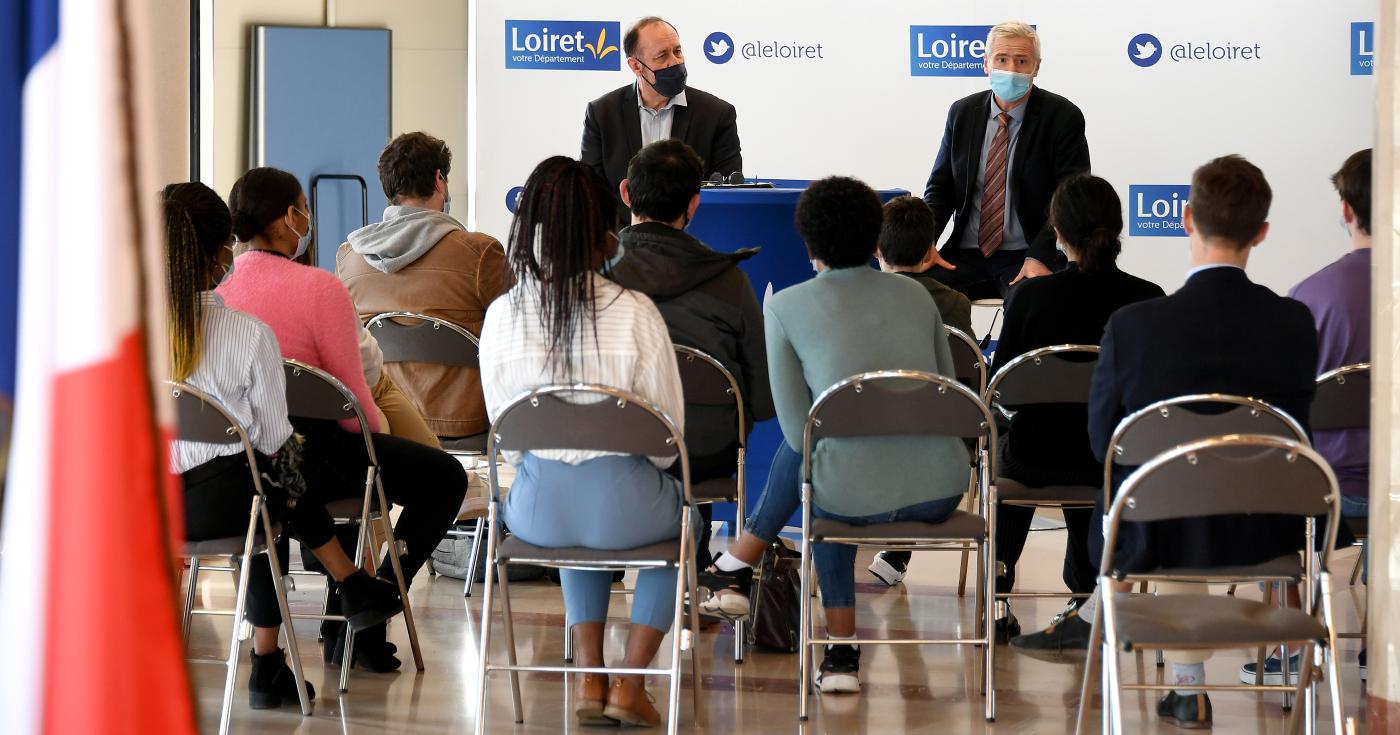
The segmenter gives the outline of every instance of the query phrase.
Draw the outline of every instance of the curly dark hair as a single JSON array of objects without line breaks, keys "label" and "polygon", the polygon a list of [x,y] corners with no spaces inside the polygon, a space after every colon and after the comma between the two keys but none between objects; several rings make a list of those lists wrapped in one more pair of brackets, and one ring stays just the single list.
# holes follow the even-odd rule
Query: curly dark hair
[{"label": "curly dark hair", "polygon": [[425,198],[433,194],[437,171],[446,179],[451,169],[452,154],[444,141],[422,132],[410,132],[398,136],[385,147],[378,160],[377,170],[384,193],[391,203],[398,204],[402,197]]},{"label": "curly dark hair", "polygon": [[813,183],[798,199],[795,216],[796,228],[805,242],[812,257],[820,260],[832,268],[846,268],[867,265],[874,256],[882,224],[883,210],[877,194],[866,184],[856,179],[838,176],[826,178]]}]

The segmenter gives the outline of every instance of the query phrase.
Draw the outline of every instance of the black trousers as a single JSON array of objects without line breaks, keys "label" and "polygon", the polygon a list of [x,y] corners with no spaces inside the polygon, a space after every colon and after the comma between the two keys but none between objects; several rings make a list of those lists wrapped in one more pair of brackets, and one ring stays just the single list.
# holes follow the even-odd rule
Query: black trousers
[{"label": "black trousers", "polygon": [[[396,539],[403,541],[408,548],[400,561],[408,584],[427,560],[455,520],[467,490],[467,476],[460,463],[448,453],[403,438],[374,433],[371,438],[380,467],[385,492],[390,502],[404,508],[394,529]],[[293,425],[306,439],[302,470],[308,486],[316,487],[325,499],[359,498],[363,495],[368,457],[361,434],[343,431],[335,422],[293,418]],[[348,555],[353,556],[356,530],[343,526],[337,532]],[[393,571],[386,553],[378,568],[379,576],[393,580]]]},{"label": "black trousers", "polygon": [[[1070,591],[1076,593],[1091,593],[1096,585],[1098,564],[1092,560],[1088,547],[1090,527],[1093,521],[1093,510],[1089,508],[1063,510],[1067,529],[1064,561],[1062,571],[1062,580]],[[1006,566],[1006,575],[997,577],[996,588],[997,592],[1011,592],[1016,578],[1016,566],[1024,548],[1035,508],[998,504],[997,515],[996,558]]]},{"label": "black trousers", "polygon": [[938,266],[929,271],[937,280],[961,292],[971,300],[1006,297],[1010,290],[1010,283],[1018,274],[1023,266],[1027,251],[994,251],[991,256],[984,256],[980,250],[947,246],[940,251],[940,255],[957,268],[952,271]]},{"label": "black trousers", "polygon": [[[191,541],[243,536],[247,529],[252,500],[255,492],[246,458],[240,454],[217,458],[183,473],[186,537]],[[333,537],[333,521],[324,508],[324,500],[313,485],[291,508],[276,487],[263,483],[265,493],[269,495],[268,510],[273,521],[284,524],[284,532],[277,545],[282,574],[286,573],[288,561],[288,537],[295,535],[304,545],[315,548],[325,544]],[[246,618],[256,627],[277,627],[281,621],[267,555],[254,556],[249,572]]]}]

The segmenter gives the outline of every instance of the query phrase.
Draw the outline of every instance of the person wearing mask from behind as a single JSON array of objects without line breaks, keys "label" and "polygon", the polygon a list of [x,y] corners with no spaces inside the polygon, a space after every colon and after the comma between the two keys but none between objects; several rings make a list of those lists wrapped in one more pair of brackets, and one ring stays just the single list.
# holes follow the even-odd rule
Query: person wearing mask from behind
[{"label": "person wearing mask from behind", "polygon": [[[233,234],[249,248],[235,259],[235,272],[216,289],[230,308],[248,313],[267,324],[276,336],[283,357],[299,360],[330,373],[352,392],[363,408],[372,405],[371,391],[365,379],[358,342],[360,324],[347,290],[335,276],[321,269],[294,262],[309,246],[312,219],[301,185],[293,174],[274,168],[253,168],[236,181],[229,197]],[[463,467],[451,455],[416,442],[382,433],[378,412],[368,411],[366,417],[388,500],[404,508],[395,526],[395,536],[407,546],[400,560],[408,585],[454,521],[468,485]],[[308,484],[319,487],[327,499],[358,497],[363,491],[368,455],[357,421],[330,422],[293,417],[292,424],[306,440],[302,472]],[[356,636],[356,662],[378,671],[396,670],[400,664],[387,643],[382,623]],[[327,662],[338,662],[342,628],[333,622],[321,627]],[[378,577],[392,580],[394,573],[387,554],[378,566]],[[342,547],[354,551],[354,529],[340,532]],[[339,596],[332,597],[332,610],[339,609]]]},{"label": "person wearing mask from behind", "polygon": [[[754,423],[774,417],[767,371],[762,314],[754,289],[737,264],[758,252],[752,249],[733,253],[718,253],[684,231],[699,204],[702,173],[701,160],[691,147],[677,140],[662,140],[645,147],[633,159],[619,193],[632,210],[632,225],[618,232],[620,260],[609,275],[616,284],[648,295],[660,310],[674,344],[697,348],[718,360],[735,378],[745,402],[746,434]],[[685,433],[692,484],[735,475],[738,449],[735,408],[687,404]],[[711,504],[700,506],[704,523],[696,558],[701,569],[712,561],[709,553]]]},{"label": "person wearing mask from behind", "polygon": [[[169,332],[173,378],[207,393],[238,420],[255,448],[269,515],[312,552],[342,589],[342,608],[358,631],[380,623],[403,609],[397,588],[356,568],[335,537],[319,486],[307,486],[299,472],[301,447],[288,420],[281,355],[273,331],[253,317],[228,308],[212,289],[234,272],[230,210],[216,193],[202,183],[169,184],[162,192],[168,263]],[[246,532],[251,501],[256,491],[242,446],[177,441],[171,447],[172,469],[183,476],[186,537],[192,541],[240,536]],[[248,686],[250,706],[257,710],[299,702],[294,677],[278,644],[281,617],[267,555],[257,555],[249,575],[247,617],[253,628],[252,664]],[[289,544],[284,534],[276,547],[285,575]],[[315,698],[314,688],[307,683],[309,698]]]},{"label": "person wearing mask from behind", "polygon": [[[467,231],[449,212],[451,200],[447,183],[453,155],[443,141],[420,131],[400,135],[386,146],[378,160],[379,181],[390,203],[381,221],[351,232],[337,253],[336,272],[350,293],[361,321],[390,311],[408,311],[444,319],[478,336],[487,306],[507,288],[506,257],[502,245],[489,235]],[[431,432],[451,446],[453,440],[485,434],[488,428],[478,369],[418,363],[387,363],[383,370],[421,412]]]}]

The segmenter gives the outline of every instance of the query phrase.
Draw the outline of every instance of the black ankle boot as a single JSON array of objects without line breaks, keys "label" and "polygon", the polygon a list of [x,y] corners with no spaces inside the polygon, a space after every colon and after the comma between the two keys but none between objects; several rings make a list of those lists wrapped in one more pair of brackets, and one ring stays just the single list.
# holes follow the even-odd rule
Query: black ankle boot
[{"label": "black ankle boot", "polygon": [[379,579],[370,578],[364,571],[358,571],[340,582],[340,606],[352,629],[358,633],[372,626],[380,624],[403,610],[403,604],[396,585]]},{"label": "black ankle boot", "polygon": [[[262,655],[250,651],[252,662],[248,688],[250,709],[271,709],[280,707],[284,704],[299,704],[299,697],[293,672],[287,664],[283,650],[278,648],[276,651]],[[314,687],[310,682],[306,682],[308,699],[315,700],[315,693]]]},{"label": "black ankle boot", "polygon": [[[356,633],[354,647],[354,664],[375,673],[386,673],[396,671],[402,666],[401,661],[394,655],[397,651],[395,644],[386,641],[387,624],[381,623]],[[344,628],[339,626],[339,635],[332,640],[328,638],[328,644],[324,650],[325,660],[328,665],[339,665],[344,656]]]}]

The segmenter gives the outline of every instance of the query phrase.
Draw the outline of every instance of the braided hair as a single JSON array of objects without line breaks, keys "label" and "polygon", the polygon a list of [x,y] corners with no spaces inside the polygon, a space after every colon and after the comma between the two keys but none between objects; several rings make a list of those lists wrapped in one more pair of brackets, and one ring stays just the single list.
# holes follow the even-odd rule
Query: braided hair
[{"label": "braided hair", "polygon": [[210,287],[210,270],[222,247],[230,241],[231,217],[228,207],[212,189],[199,182],[168,184],[161,193],[165,225],[168,267],[168,318],[173,377],[183,381],[197,368],[202,354],[203,310],[200,293]]}]

